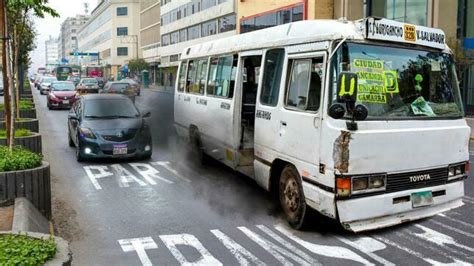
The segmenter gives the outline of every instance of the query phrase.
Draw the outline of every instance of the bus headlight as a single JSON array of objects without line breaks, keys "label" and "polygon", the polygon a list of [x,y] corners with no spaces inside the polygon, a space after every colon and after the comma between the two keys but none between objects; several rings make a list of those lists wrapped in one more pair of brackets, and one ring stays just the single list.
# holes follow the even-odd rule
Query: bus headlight
[{"label": "bus headlight", "polygon": [[386,182],[386,175],[384,174],[375,174],[377,175],[360,176],[356,176],[352,177],[352,194],[370,193],[385,190]]},{"label": "bus headlight", "polygon": [[469,172],[470,166],[469,162],[466,162],[462,163],[454,165],[450,165],[448,168],[448,181],[449,181],[466,177],[467,176]]}]

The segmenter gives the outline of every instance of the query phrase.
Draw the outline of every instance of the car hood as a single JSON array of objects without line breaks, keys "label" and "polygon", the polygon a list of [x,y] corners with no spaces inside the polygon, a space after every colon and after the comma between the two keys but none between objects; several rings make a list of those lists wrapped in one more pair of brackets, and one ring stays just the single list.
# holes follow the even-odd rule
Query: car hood
[{"label": "car hood", "polygon": [[77,93],[74,91],[53,91],[52,94],[53,94],[57,97],[70,97],[75,95]]},{"label": "car hood", "polygon": [[112,131],[127,129],[137,129],[141,128],[145,121],[141,118],[131,118],[129,119],[89,119],[83,121],[82,126],[90,128],[93,131],[101,133]]}]

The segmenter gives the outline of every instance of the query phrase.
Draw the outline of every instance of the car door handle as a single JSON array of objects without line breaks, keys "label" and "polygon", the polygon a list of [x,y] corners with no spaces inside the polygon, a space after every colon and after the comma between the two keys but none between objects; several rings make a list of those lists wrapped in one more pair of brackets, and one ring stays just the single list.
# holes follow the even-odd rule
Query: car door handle
[{"label": "car door handle", "polygon": [[287,123],[284,121],[280,121],[281,126],[287,126]]}]

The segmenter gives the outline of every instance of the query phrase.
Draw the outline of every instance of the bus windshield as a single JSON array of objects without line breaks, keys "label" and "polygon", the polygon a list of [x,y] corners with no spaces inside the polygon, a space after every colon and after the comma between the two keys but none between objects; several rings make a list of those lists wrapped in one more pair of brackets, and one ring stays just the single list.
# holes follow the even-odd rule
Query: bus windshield
[{"label": "bus windshield", "polygon": [[[332,61],[332,88],[336,88],[338,74],[342,71],[349,71],[358,75],[357,104],[364,104],[368,110],[368,119],[411,119],[432,117],[437,118],[457,118],[463,116],[463,111],[454,62],[451,55],[440,51],[424,50],[418,50],[414,48],[402,48],[346,42],[338,49]],[[337,89],[332,89],[332,103],[336,100]]]}]

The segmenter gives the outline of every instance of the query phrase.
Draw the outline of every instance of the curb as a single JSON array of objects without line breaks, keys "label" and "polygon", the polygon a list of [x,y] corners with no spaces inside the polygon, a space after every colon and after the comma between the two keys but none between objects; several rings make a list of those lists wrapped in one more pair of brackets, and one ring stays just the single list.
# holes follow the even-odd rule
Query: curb
[{"label": "curb", "polygon": [[46,234],[50,234],[50,227],[49,222],[33,205],[27,198],[21,197],[15,199],[13,221],[12,228],[12,232],[25,232],[27,231],[32,232],[36,232]]}]

